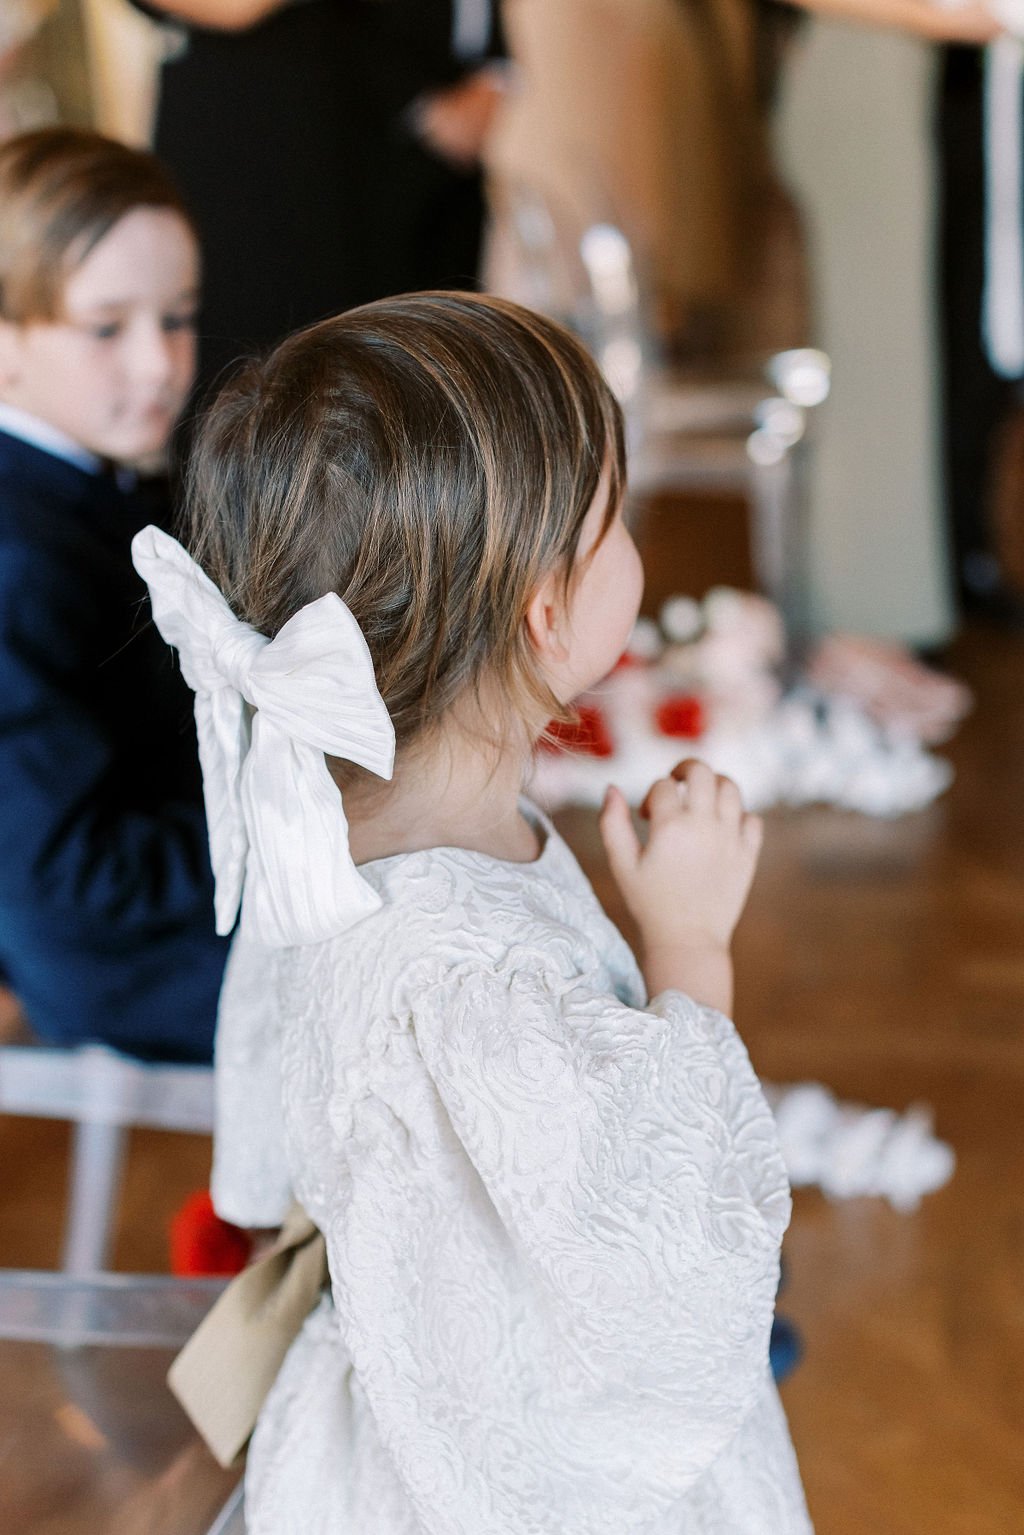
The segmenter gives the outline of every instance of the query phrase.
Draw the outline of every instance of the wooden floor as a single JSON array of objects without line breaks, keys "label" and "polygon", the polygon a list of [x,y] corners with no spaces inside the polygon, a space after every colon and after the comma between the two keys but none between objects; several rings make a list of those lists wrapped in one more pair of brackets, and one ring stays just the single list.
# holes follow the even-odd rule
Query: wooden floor
[{"label": "wooden floor", "polygon": [[[772,815],[761,872],[738,941],[738,1019],[759,1072],[776,1081],[819,1079],[845,1097],[897,1107],[927,1101],[959,1160],[954,1182],[909,1216],[867,1199],[832,1206],[812,1191],[798,1194],[785,1250],[789,1276],[784,1308],[804,1334],[807,1356],[784,1393],[818,1535],[1013,1535],[1024,1530],[1024,639],[974,628],[956,645],[951,662],[977,691],[978,710],[949,749],[958,777],[948,796],[926,812],[891,824],[824,810]],[[58,1256],[66,1133],[61,1126],[0,1120],[0,1265],[54,1265]],[[163,1268],[168,1213],[207,1176],[210,1149],[199,1139],[139,1132],[134,1139],[117,1248],[120,1267]],[[595,827],[589,814],[565,815],[563,827],[595,872]]]}]

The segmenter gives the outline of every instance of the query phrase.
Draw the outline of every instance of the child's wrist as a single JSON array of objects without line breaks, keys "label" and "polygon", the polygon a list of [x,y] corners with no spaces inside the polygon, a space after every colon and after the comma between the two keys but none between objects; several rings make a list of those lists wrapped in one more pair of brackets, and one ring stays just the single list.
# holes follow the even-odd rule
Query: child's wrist
[{"label": "child's wrist", "polygon": [[732,928],[724,932],[713,923],[703,924],[698,921],[689,924],[681,922],[670,914],[667,920],[639,920],[640,948],[644,955],[667,955],[674,954],[684,957],[709,953],[730,954],[732,939]]},{"label": "child's wrist", "polygon": [[642,944],[641,967],[650,997],[667,990],[679,990],[701,1003],[727,1013],[731,1012],[733,989],[733,964],[729,945],[709,937]]}]

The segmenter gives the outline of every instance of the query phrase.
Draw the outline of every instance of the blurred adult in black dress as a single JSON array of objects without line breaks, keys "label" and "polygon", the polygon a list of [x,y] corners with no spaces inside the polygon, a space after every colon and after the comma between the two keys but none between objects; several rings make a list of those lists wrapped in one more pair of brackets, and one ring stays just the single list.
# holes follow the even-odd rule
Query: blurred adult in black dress
[{"label": "blurred adult in black dress", "polygon": [[187,46],[162,69],[154,148],[174,170],[200,226],[204,244],[204,294],[200,372],[205,382],[240,353],[268,345],[299,325],[377,297],[424,287],[475,287],[484,207],[478,152],[501,87],[495,63],[504,55],[494,0],[257,0],[134,0],[141,10],[187,26]]}]

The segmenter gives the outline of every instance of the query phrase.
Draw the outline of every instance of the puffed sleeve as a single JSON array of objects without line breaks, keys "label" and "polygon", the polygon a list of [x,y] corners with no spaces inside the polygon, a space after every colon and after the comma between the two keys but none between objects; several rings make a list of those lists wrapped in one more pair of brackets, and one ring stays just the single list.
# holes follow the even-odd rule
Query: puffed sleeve
[{"label": "puffed sleeve", "polygon": [[[367,1393],[384,1422],[425,1531],[463,1535],[628,1535],[651,1530],[715,1464],[769,1390],[768,1342],[790,1196],[770,1114],[743,1046],[727,1018],[672,991],[637,1009],[537,960],[514,952],[492,971],[470,962],[421,992],[415,1003],[415,1040],[440,1101],[433,1136],[410,1160],[419,1163],[399,1245],[406,1285],[414,1274],[413,1302],[400,1300],[408,1328],[406,1358],[397,1353],[383,1376],[368,1354]],[[392,1098],[387,1115],[424,1125],[424,1108]],[[387,1311],[385,1264],[376,1263],[375,1305]],[[398,1380],[406,1363],[415,1382],[400,1413]],[[455,1184],[465,1157],[472,1168],[460,1211]],[[417,1244],[414,1228],[424,1222],[429,1236]],[[377,1352],[401,1347],[394,1335]]]}]

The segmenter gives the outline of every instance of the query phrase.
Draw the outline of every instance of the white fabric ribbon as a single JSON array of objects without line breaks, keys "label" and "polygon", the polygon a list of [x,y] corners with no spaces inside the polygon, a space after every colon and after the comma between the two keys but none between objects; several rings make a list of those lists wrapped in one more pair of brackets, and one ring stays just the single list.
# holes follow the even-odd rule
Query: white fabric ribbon
[{"label": "white fabric ribbon", "polygon": [[335,936],[380,907],[380,898],[355,869],[348,843],[348,827],[340,794],[327,768],[324,753],[358,764],[386,780],[392,776],[394,756],[394,729],[375,682],[371,657],[356,620],[337,594],[329,593],[295,613],[272,641],[235,617],[218,589],[177,541],[150,525],[136,535],[131,546],[135,567],[149,587],[155,622],[163,638],[178,650],[183,675],[193,690],[215,890],[216,929],[229,934],[241,909],[241,929],[248,937],[274,947],[313,943]]}]

